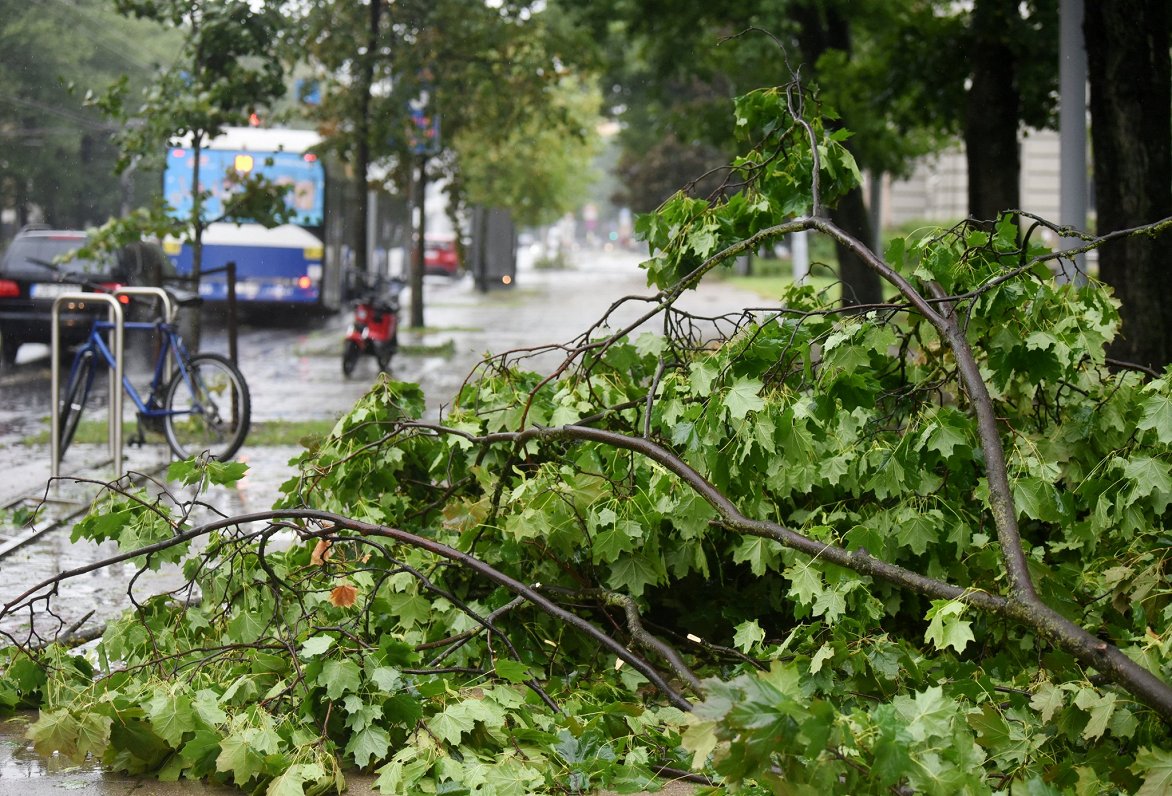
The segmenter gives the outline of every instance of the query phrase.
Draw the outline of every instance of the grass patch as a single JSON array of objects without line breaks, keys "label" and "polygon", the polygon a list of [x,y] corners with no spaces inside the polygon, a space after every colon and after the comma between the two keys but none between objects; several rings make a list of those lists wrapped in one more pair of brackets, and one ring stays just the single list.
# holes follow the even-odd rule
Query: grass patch
[{"label": "grass patch", "polygon": [[[464,332],[482,332],[483,328],[469,327],[453,327],[410,329],[406,327],[400,327],[400,341],[399,352],[409,356],[440,356],[451,357],[455,352],[455,342],[450,338],[441,343],[403,342],[405,338],[420,339],[429,335]],[[334,333],[329,334],[320,333],[309,336],[294,347],[295,356],[326,357],[341,356],[345,335]]]},{"label": "grass patch", "polygon": [[[334,418],[296,421],[259,421],[251,424],[245,445],[254,447],[297,446],[308,438],[324,437],[332,431],[337,422]],[[105,444],[108,440],[108,426],[105,420],[81,420],[73,438],[73,444]],[[41,432],[23,439],[22,445],[50,445],[50,432],[47,428]],[[166,444],[162,435],[148,432],[146,438],[148,444]],[[124,426],[123,435],[124,443],[136,430],[136,423],[130,422]]]},{"label": "grass patch", "polygon": [[[793,284],[793,269],[791,260],[787,258],[773,258],[753,257],[750,271],[751,275],[744,276],[723,270],[713,272],[712,276],[726,283],[754,293],[766,299],[779,300],[785,290]],[[841,288],[836,275],[826,266],[816,261],[811,263],[810,272],[806,278],[806,283],[811,285],[820,292],[829,291],[832,298],[836,303],[841,297]]]},{"label": "grass patch", "polygon": [[436,344],[410,343],[399,342],[398,354],[409,356],[438,356],[446,358],[450,358],[456,354],[455,340],[449,339],[441,343]]}]

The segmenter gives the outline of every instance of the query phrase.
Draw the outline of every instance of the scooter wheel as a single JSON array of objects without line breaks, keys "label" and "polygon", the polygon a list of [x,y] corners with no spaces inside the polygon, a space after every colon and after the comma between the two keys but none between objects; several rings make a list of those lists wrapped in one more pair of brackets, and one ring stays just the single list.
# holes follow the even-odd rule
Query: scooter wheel
[{"label": "scooter wheel", "polygon": [[342,369],[345,377],[350,377],[354,370],[357,362],[361,354],[358,344],[350,340],[346,340],[344,348],[342,362]]},{"label": "scooter wheel", "polygon": [[388,350],[384,353],[378,356],[378,364],[381,372],[389,372],[390,363],[392,356],[392,352]]}]

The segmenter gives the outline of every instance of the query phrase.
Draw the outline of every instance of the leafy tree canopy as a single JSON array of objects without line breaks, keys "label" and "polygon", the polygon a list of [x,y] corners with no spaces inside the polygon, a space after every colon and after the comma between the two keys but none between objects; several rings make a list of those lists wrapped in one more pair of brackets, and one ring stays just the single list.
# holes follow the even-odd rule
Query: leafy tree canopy
[{"label": "leafy tree canopy", "polygon": [[54,1],[34,4],[5,1],[0,3],[0,86],[0,206],[17,209],[20,221],[29,220],[37,207],[46,222],[56,226],[79,228],[118,213],[120,205],[135,198],[127,192],[137,188],[139,196],[156,187],[157,173],[144,168],[133,176],[141,178],[138,184],[120,185],[113,168],[118,155],[111,138],[116,126],[86,105],[87,95],[100,92],[123,76],[138,90],[155,73],[158,63],[168,63],[174,41],[152,25],[131,21],[119,16],[108,3],[96,0]]},{"label": "leafy tree canopy", "polygon": [[[532,3],[469,4],[452,0],[417,2],[413,0],[387,5],[373,32],[370,6],[346,2],[289,6],[297,21],[289,38],[308,57],[309,83],[317,87],[320,101],[311,111],[328,132],[332,148],[353,164],[363,143],[369,148],[370,161],[386,167],[389,182],[402,192],[410,186],[420,148],[432,157],[431,170],[449,178],[457,206],[467,198],[507,208],[521,220],[535,222],[572,207],[583,191],[581,166],[595,147],[597,106],[591,78],[566,70],[575,61],[570,55],[584,46],[580,33],[553,14]],[[413,105],[429,120],[439,119],[439,141],[424,139],[410,117]],[[355,48],[352,41],[374,44]]]}]

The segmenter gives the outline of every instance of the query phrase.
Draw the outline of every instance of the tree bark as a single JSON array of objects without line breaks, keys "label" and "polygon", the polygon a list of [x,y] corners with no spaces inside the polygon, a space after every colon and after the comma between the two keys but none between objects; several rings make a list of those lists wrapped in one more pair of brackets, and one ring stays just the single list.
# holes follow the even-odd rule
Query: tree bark
[{"label": "tree bark", "polygon": [[[1088,64],[1096,204],[1098,235],[1156,220],[1172,211],[1172,66],[1169,54],[1169,12],[1165,0],[1118,0],[1108,3],[1087,2],[1084,27]],[[1105,245],[1099,251],[1100,278],[1112,286],[1121,302],[1122,332],[1109,349],[1114,358],[1157,369],[1172,361],[1172,306],[1166,296],[1168,266],[1172,259],[1172,237],[1131,237]]]},{"label": "tree bark", "polygon": [[381,30],[381,16],[382,0],[371,0],[369,7],[369,25],[367,33],[366,49],[361,66],[361,88],[355,160],[355,179],[359,183],[354,212],[355,216],[354,267],[365,276],[369,266],[367,261],[368,239],[369,186],[367,181],[371,156],[371,91],[374,80],[375,63],[378,57],[378,48]]},{"label": "tree bark", "polygon": [[[852,306],[881,303],[883,299],[881,281],[863,258],[849,248],[836,241],[835,245],[839,266],[839,274],[842,284],[842,302],[844,306]],[[875,246],[869,211],[864,201],[862,187],[856,187],[842,197],[830,212],[831,220],[839,227],[861,242],[869,249],[874,250]]]},{"label": "tree bark", "polygon": [[[832,48],[850,55],[852,49],[849,21],[838,9],[819,2],[803,2],[796,4],[790,13],[800,24],[799,41],[804,61],[813,67],[822,55]],[[882,301],[882,287],[880,279],[861,257],[847,247],[836,245],[844,306],[878,303]],[[873,250],[876,235],[872,229],[861,186],[853,189],[839,200],[830,213],[831,220]]]},{"label": "tree bark", "polygon": [[1016,0],[977,0],[973,9],[969,54],[972,70],[964,114],[964,134],[968,180],[968,205],[970,217],[991,222],[1003,211],[1020,208],[1020,156],[1018,138],[1020,111],[1020,94],[1017,82],[1017,63],[1012,49],[1006,39],[1019,14]]}]

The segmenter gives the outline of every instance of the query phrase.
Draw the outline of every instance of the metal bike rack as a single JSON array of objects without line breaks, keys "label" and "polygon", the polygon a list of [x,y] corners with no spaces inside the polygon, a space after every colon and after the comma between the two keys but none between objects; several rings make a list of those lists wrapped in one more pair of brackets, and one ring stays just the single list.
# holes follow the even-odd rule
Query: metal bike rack
[{"label": "metal bike rack", "polygon": [[152,296],[157,298],[161,301],[163,308],[163,320],[168,323],[173,323],[178,309],[173,303],[171,296],[166,290],[156,287],[128,287],[119,287],[114,291],[113,296],[129,295],[138,296]]},{"label": "metal bike rack", "polygon": [[113,463],[115,479],[121,478],[123,472],[122,451],[123,371],[124,335],[122,307],[118,299],[112,294],[77,292],[62,294],[55,299],[52,307],[51,350],[51,476],[55,478],[59,476],[61,454],[60,449],[60,307],[65,302],[85,303],[90,302],[106,303],[108,307],[107,319],[113,325],[112,344],[115,365],[113,369],[108,371],[109,387],[109,448]]},{"label": "metal bike rack", "polygon": [[[170,294],[162,288],[156,287],[139,287],[128,286],[115,289],[113,296],[150,296],[159,299],[162,307],[162,320],[169,324],[173,324],[177,316],[179,307],[175,305]],[[175,351],[168,352],[167,373],[171,374]]]}]

